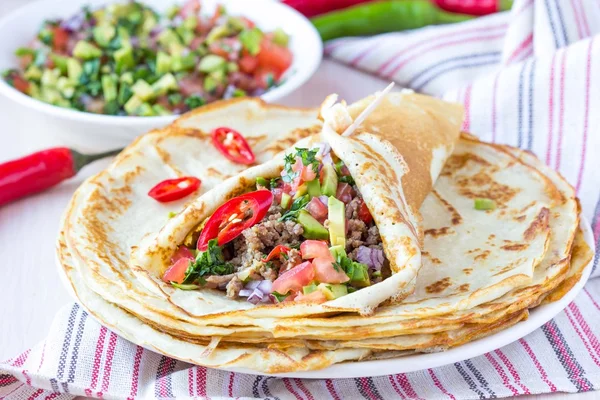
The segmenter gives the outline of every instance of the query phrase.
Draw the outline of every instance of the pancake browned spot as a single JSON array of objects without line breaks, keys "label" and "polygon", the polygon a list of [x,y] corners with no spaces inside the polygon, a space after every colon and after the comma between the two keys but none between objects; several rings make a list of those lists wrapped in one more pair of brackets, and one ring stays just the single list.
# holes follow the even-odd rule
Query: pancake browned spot
[{"label": "pancake browned spot", "polygon": [[434,228],[425,230],[424,233],[426,236],[428,235],[436,238],[441,236],[453,234],[455,233],[455,231],[449,227],[444,227],[440,228]]},{"label": "pancake browned spot", "polygon": [[469,291],[470,285],[467,283],[464,284],[458,287],[458,291],[461,292],[465,292]]},{"label": "pancake browned spot", "polygon": [[549,225],[549,212],[548,208],[543,207],[540,211],[536,218],[530,225],[524,233],[524,239],[527,241],[531,241],[536,235],[539,232],[547,230]]},{"label": "pancake browned spot", "polygon": [[457,182],[461,195],[472,199],[479,198],[485,198],[494,200],[498,205],[502,205],[511,200],[520,190],[497,182],[487,173],[481,171],[471,176],[459,179]]},{"label": "pancake browned spot", "polygon": [[441,280],[434,283],[430,285],[425,288],[426,292],[431,294],[440,293],[446,289],[451,285],[451,278],[447,277]]},{"label": "pancake browned spot", "polygon": [[443,205],[446,209],[451,215],[451,221],[452,225],[457,225],[461,223],[462,223],[462,217],[458,212],[455,207],[440,195],[437,191],[433,190],[433,194]]},{"label": "pancake browned spot", "polygon": [[485,260],[491,253],[491,251],[490,250],[486,250],[481,253],[475,256],[474,259],[475,260]]},{"label": "pancake browned spot", "polygon": [[524,243],[515,243],[513,244],[509,244],[502,246],[501,245],[501,249],[509,251],[519,251],[527,249],[529,246],[528,244]]},{"label": "pancake browned spot", "polygon": [[447,161],[441,175],[446,176],[452,175],[453,172],[458,170],[462,168],[469,162],[473,162],[482,165],[490,165],[488,161],[472,153],[465,153],[461,154],[455,154],[450,157]]},{"label": "pancake browned spot", "polygon": [[466,275],[470,275],[472,273],[473,269],[471,268],[467,268],[463,269],[463,271]]}]

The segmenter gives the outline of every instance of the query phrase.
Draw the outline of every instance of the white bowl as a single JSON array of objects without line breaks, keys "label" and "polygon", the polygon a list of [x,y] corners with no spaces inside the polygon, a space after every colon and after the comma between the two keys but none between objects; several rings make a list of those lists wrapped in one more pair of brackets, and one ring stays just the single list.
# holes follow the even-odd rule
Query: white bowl
[{"label": "white bowl", "polygon": [[[128,144],[137,136],[152,129],[162,127],[172,122],[178,116],[145,117],[100,115],[62,108],[39,101],[21,93],[0,79],[0,93],[20,105],[23,120],[35,119],[36,125],[51,133],[58,134],[64,144],[86,150],[98,151]],[[266,101],[273,102],[292,92],[310,78],[319,66],[322,55],[322,43],[317,31],[307,19],[295,10],[281,3],[269,0],[201,0],[203,13],[211,13],[217,4],[223,4],[232,15],[244,15],[253,20],[261,29],[270,30],[280,27],[290,35],[290,48],[294,57],[292,65],[284,77],[285,81],[279,86],[270,90],[260,97]],[[0,71],[17,66],[17,58],[13,55],[16,49],[26,45],[37,33],[44,20],[71,16],[85,5],[96,7],[124,0],[41,0],[27,5],[10,14],[0,21]],[[172,4],[185,2],[181,0],[140,0],[161,13]]]}]

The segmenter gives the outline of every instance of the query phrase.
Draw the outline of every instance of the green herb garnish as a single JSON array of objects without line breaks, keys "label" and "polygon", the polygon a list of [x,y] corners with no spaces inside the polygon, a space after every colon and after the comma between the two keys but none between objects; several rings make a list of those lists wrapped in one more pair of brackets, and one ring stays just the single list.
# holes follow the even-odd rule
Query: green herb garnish
[{"label": "green herb garnish", "polygon": [[193,109],[201,106],[205,104],[205,101],[201,96],[197,95],[192,95],[185,100],[185,104],[191,109]]},{"label": "green herb garnish", "polygon": [[289,295],[287,294],[281,294],[277,292],[272,292],[271,294],[276,298],[279,303],[280,303],[286,299]]},{"label": "green herb garnish", "polygon": [[279,221],[295,220],[302,209],[306,207],[310,200],[310,195],[304,195],[294,200],[289,210],[280,217]]},{"label": "green herb garnish", "polygon": [[214,275],[227,275],[233,273],[234,267],[231,263],[225,262],[221,247],[217,243],[217,239],[213,239],[208,242],[208,247],[206,251],[197,254],[195,261],[191,262],[186,271],[185,278],[183,284],[201,283],[205,282],[204,277]]}]

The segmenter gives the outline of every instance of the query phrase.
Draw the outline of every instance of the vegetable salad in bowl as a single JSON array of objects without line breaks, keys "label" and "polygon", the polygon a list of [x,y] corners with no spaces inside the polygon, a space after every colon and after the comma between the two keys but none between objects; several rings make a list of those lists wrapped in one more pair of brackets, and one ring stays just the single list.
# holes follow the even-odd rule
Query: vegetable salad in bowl
[{"label": "vegetable salad in bowl", "polygon": [[291,65],[293,56],[288,47],[289,36],[280,28],[265,32],[247,17],[229,14],[224,6],[218,6],[214,13],[204,14],[199,0],[189,0],[181,6],[172,6],[163,15],[139,2],[112,4],[93,9],[85,7],[70,18],[44,21],[36,37],[26,46],[15,51],[20,66],[3,72],[4,79],[17,90],[34,98],[53,105],[92,113],[122,116],[157,116],[176,115],[217,100],[245,96],[258,96],[281,83],[283,75]]}]

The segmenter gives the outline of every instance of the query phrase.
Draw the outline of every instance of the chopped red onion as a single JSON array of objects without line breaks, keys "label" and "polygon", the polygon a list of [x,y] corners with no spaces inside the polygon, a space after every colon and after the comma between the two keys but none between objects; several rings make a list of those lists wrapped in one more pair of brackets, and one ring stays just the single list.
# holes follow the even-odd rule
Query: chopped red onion
[{"label": "chopped red onion", "polygon": [[245,289],[253,290],[257,289],[260,284],[261,281],[259,280],[251,280],[245,285]]},{"label": "chopped red onion", "polygon": [[313,146],[318,148],[318,151],[316,155],[322,158],[322,157],[331,152],[331,147],[328,143],[324,142],[318,142]]},{"label": "chopped red onion", "polygon": [[322,157],[322,163],[325,164],[334,165],[333,160],[331,156],[331,154],[330,152],[326,154]]},{"label": "chopped red onion", "polygon": [[368,266],[371,270],[380,271],[383,265],[384,261],[384,255],[382,250],[375,248],[371,248],[364,246],[359,246],[357,253],[357,261]]},{"label": "chopped red onion", "polygon": [[318,197],[321,202],[325,205],[327,206],[328,204],[328,196],[324,195],[322,195]]},{"label": "chopped red onion", "polygon": [[232,98],[235,92],[236,88],[234,85],[228,85],[225,90],[225,91],[223,95],[223,99],[228,99]]},{"label": "chopped red onion", "polygon": [[242,289],[241,291],[240,289],[239,296],[242,297],[249,297],[253,292],[253,290],[247,289]]},{"label": "chopped red onion", "polygon": [[81,11],[71,17],[65,20],[60,23],[60,27],[67,30],[67,31],[72,32],[77,31],[81,29],[85,20],[85,16],[83,12]]},{"label": "chopped red onion", "polygon": [[259,284],[257,288],[258,289],[263,292],[261,293],[267,294],[272,292],[272,282],[269,280],[261,280],[263,281],[259,281]]},{"label": "chopped red onion", "polygon": [[249,295],[247,301],[253,304],[256,304],[262,301],[265,295],[258,289],[255,289],[250,296]]}]

